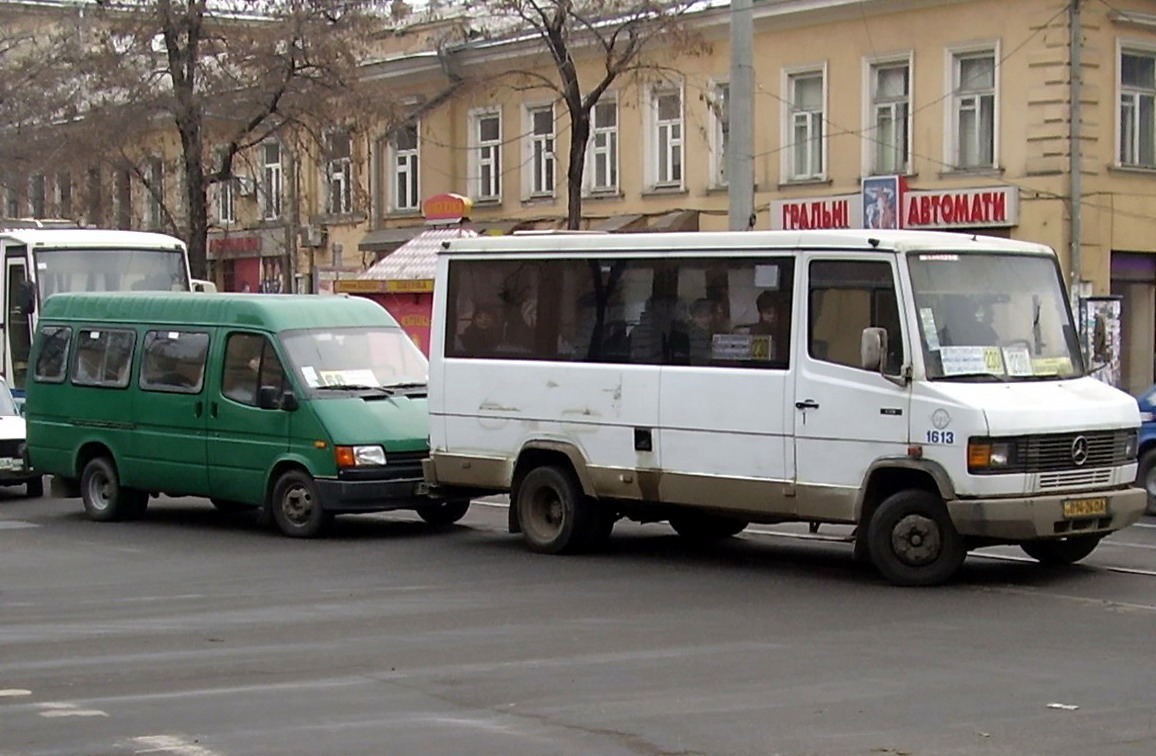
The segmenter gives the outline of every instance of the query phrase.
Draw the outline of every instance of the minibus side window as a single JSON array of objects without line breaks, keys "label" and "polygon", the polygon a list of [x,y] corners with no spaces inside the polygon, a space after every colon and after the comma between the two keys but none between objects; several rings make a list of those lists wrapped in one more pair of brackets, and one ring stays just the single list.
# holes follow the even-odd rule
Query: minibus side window
[{"label": "minibus side window", "polygon": [[882,327],[888,332],[888,347],[884,371],[888,374],[898,374],[904,359],[894,278],[891,265],[884,261],[814,261],[810,264],[808,354],[815,359],[861,369],[861,334],[865,327]]},{"label": "minibus side window", "polygon": [[115,329],[81,329],[78,333],[71,377],[72,383],[76,385],[112,388],[125,388],[128,384],[136,333],[132,331]]},{"label": "minibus side window", "polygon": [[269,340],[262,335],[249,333],[234,333],[229,335],[226,345],[221,391],[224,396],[237,402],[251,406],[257,406],[258,387],[272,386],[283,392],[288,386],[284,369]]},{"label": "minibus side window", "polygon": [[71,327],[57,326],[45,326],[41,329],[40,340],[40,349],[36,362],[34,372],[34,379],[39,382],[59,383],[64,381],[66,370],[66,359],[72,332]]},{"label": "minibus side window", "polygon": [[209,334],[204,332],[165,330],[155,330],[145,333],[140,378],[140,386],[143,390],[194,394],[202,391],[205,366],[209,343]]}]

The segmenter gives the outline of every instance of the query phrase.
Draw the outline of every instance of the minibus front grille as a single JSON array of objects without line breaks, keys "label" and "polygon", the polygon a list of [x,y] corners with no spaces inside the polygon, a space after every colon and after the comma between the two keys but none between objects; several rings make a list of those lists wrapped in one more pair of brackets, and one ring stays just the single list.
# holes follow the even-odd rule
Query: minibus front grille
[{"label": "minibus front grille", "polygon": [[[1119,466],[1130,461],[1127,451],[1135,431],[1129,430],[1039,435],[1024,438],[1022,462],[1024,469],[1029,472],[1047,472]],[[1076,441],[1082,437],[1085,442]]]},{"label": "minibus front grille", "polygon": [[1050,489],[1097,486],[1109,484],[1112,480],[1112,469],[1097,469],[1041,473],[1039,477],[1039,490]]}]

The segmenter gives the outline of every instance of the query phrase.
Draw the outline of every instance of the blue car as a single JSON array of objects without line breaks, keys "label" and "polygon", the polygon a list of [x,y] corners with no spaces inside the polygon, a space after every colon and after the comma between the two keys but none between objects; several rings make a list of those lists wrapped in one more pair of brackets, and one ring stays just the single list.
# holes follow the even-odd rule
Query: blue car
[{"label": "blue car", "polygon": [[1148,515],[1156,514],[1156,384],[1145,391],[1138,399],[1138,403],[1142,421],[1139,438],[1139,464],[1136,484],[1148,491],[1147,510]]}]

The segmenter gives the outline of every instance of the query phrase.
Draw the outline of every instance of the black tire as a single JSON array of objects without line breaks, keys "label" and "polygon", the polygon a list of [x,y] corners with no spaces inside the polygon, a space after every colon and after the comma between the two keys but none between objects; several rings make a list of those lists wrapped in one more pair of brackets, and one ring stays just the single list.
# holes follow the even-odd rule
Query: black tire
[{"label": "black tire", "polygon": [[1139,461],[1136,484],[1147,491],[1147,498],[1146,513],[1150,515],[1156,515],[1156,446],[1144,452]]},{"label": "black tire", "polygon": [[85,511],[91,520],[104,522],[135,519],[143,515],[148,503],[148,493],[120,486],[118,473],[114,463],[106,457],[97,457],[88,461],[82,470],[80,489]]},{"label": "black tire", "polygon": [[556,554],[578,552],[588,547],[598,523],[598,512],[582,491],[579,484],[570,471],[554,466],[536,467],[526,475],[517,490],[516,503],[523,536],[530,549],[537,552]]},{"label": "black tire", "polygon": [[43,477],[39,476],[26,481],[26,495],[30,498],[42,498],[44,495],[44,484]]},{"label": "black tire", "polygon": [[735,536],[749,525],[748,521],[727,516],[696,512],[687,512],[670,517],[669,523],[678,535],[687,540],[701,542],[719,540]]},{"label": "black tire", "polygon": [[935,494],[920,490],[908,490],[893,494],[881,503],[868,524],[868,543],[870,559],[877,569],[891,584],[907,586],[928,586],[942,584],[952,577],[963,563],[967,552],[965,544],[951,522],[943,502]]},{"label": "black tire", "polygon": [[313,478],[301,470],[292,470],[283,474],[274,488],[271,506],[273,519],[281,533],[288,537],[299,538],[313,538],[324,534],[333,522],[333,513],[323,509]]},{"label": "black tire", "polygon": [[467,499],[446,501],[421,506],[416,509],[418,515],[428,524],[440,527],[452,525],[462,519],[468,511],[471,502]]},{"label": "black tire", "polygon": [[1044,565],[1071,565],[1083,559],[1092,553],[1102,539],[1103,535],[1081,535],[1057,539],[1041,540],[1022,543],[1020,547],[1026,554]]}]

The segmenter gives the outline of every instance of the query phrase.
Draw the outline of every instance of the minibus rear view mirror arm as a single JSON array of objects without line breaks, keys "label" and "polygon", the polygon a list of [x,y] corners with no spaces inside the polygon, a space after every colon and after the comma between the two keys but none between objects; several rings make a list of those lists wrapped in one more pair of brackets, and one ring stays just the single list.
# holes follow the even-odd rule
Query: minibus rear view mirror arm
[{"label": "minibus rear view mirror arm", "polygon": [[877,327],[868,327],[863,329],[861,336],[861,367],[866,370],[877,371],[886,379],[901,387],[907,385],[909,378],[909,371],[905,368],[897,375],[891,375],[886,372],[886,356],[888,352],[888,334],[885,328]]}]

